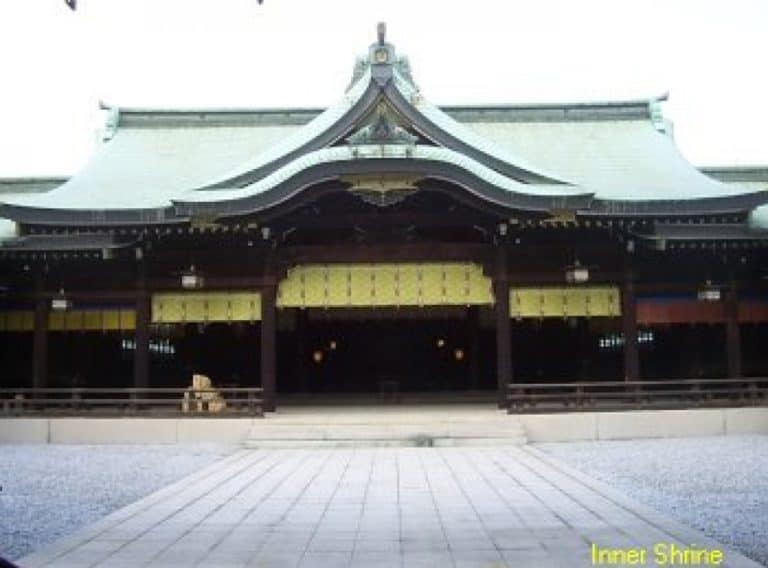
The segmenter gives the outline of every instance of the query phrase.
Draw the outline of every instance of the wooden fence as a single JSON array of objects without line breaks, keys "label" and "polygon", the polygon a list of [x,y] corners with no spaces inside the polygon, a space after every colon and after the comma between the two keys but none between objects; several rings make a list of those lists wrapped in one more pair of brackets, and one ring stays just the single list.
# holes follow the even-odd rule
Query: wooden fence
[{"label": "wooden fence", "polygon": [[30,388],[0,389],[0,416],[24,416],[33,415],[56,416],[80,416],[87,415],[110,416],[132,416],[136,415],[208,417],[263,416],[263,388],[227,388],[205,389],[177,388],[48,388],[36,389]]},{"label": "wooden fence", "polygon": [[768,404],[768,378],[744,378],[740,379],[707,379],[558,383],[508,384],[507,401],[509,413],[601,411],[636,409],[661,409],[740,406],[760,406]]}]

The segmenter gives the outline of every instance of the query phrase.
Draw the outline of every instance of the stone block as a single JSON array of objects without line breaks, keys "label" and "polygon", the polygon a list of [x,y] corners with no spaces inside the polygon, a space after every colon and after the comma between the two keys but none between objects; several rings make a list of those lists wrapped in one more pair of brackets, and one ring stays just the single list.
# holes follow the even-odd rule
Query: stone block
[{"label": "stone block", "polygon": [[153,418],[55,418],[50,420],[50,443],[69,444],[141,444],[145,443],[160,444],[171,444],[177,442],[177,419]]},{"label": "stone block", "polygon": [[725,434],[730,435],[755,434],[768,434],[768,408],[762,407],[757,408],[732,408],[723,410],[725,422]]},{"label": "stone block", "polygon": [[519,419],[525,431],[528,441],[533,442],[554,442],[588,440],[595,440],[597,431],[595,413],[585,412],[583,413],[543,414],[535,414],[519,415]]},{"label": "stone block", "polygon": [[178,420],[177,429],[177,443],[195,443],[199,442],[233,444],[241,444],[246,440],[253,424],[253,419],[249,418],[184,418]]},{"label": "stone block", "polygon": [[47,443],[49,434],[48,427],[48,420],[44,418],[0,418],[0,443],[29,444]]},{"label": "stone block", "polygon": [[686,409],[684,410],[661,410],[614,412],[606,412],[597,414],[597,425],[598,439],[604,440],[644,438],[714,436],[724,434],[723,410],[717,409]]}]

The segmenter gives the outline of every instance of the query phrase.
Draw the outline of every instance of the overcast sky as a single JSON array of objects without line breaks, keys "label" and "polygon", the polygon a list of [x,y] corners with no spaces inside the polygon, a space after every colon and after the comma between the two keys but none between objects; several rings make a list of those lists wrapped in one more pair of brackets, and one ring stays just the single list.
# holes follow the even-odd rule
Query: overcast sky
[{"label": "overcast sky", "polygon": [[77,12],[72,13],[62,0],[0,0],[0,176],[71,174],[82,165],[94,148],[95,131],[102,121],[98,100],[119,106],[216,107],[328,106],[340,97],[349,80],[354,60],[375,38],[376,21],[387,21],[389,41],[410,58],[415,78],[426,97],[437,104],[466,104],[646,98],[670,90],[671,98],[664,111],[675,123],[676,140],[689,160],[699,165],[768,164],[768,83],[766,76],[768,0],[665,0],[661,1],[585,0],[444,1],[440,0],[265,0],[262,6],[255,0],[79,0]]}]

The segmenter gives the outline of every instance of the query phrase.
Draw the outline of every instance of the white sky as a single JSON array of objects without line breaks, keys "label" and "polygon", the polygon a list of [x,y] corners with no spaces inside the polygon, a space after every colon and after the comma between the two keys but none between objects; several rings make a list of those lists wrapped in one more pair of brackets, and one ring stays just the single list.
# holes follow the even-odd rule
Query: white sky
[{"label": "white sky", "polygon": [[671,98],[664,111],[675,123],[676,140],[689,160],[697,164],[768,164],[768,81],[766,77],[766,32],[768,28],[768,0],[475,0],[471,2],[439,0],[267,0],[260,7],[256,0],[79,0],[78,12],[71,13],[62,0],[0,0],[0,176],[71,174],[90,156],[102,117],[97,108],[99,99],[121,106],[212,107],[327,106],[341,96],[349,80],[354,60],[375,38],[376,21],[388,23],[388,39],[411,60],[414,76],[426,97],[438,104],[465,104],[645,98],[670,90]]}]

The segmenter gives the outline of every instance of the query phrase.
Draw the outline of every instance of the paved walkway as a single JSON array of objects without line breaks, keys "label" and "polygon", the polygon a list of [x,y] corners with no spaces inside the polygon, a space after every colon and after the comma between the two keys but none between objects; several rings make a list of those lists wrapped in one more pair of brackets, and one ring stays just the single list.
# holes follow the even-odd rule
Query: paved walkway
[{"label": "paved walkway", "polygon": [[[118,567],[157,566],[265,567],[380,566],[528,566],[535,567],[590,566],[590,542],[612,547],[649,547],[658,542],[719,546],[711,540],[548,458],[530,448],[389,448],[314,450],[242,450],[21,560],[21,566],[105,566]],[[732,551],[726,550],[726,567],[759,566]]]}]

